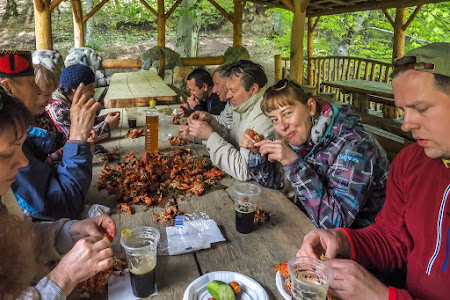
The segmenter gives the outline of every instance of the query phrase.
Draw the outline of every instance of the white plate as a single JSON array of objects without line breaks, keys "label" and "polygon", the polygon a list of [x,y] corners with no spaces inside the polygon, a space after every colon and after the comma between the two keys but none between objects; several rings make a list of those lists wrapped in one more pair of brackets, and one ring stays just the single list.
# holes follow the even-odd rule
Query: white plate
[{"label": "white plate", "polygon": [[184,294],[183,300],[206,300],[211,297],[212,297],[208,291],[206,286],[209,282],[215,280],[219,280],[227,283],[234,281],[240,284],[241,288],[241,292],[239,295],[239,299],[246,300],[270,300],[266,292],[262,286],[257,282],[249,277],[239,273],[226,271],[217,271],[205,274],[193,281],[187,288]]},{"label": "white plate", "polygon": [[286,300],[290,300],[292,299],[288,292],[285,282],[285,278],[280,275],[279,271],[277,271],[276,276],[276,284],[279,292]]}]

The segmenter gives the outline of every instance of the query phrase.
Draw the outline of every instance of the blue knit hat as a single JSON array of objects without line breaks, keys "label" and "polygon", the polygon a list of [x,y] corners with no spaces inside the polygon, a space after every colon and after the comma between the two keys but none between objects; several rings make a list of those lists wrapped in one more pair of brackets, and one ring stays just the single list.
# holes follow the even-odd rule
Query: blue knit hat
[{"label": "blue knit hat", "polygon": [[60,77],[60,85],[65,88],[70,89],[76,89],[80,83],[84,83],[84,86],[95,82],[95,75],[93,71],[87,66],[82,64],[76,64],[68,67],[64,69]]}]

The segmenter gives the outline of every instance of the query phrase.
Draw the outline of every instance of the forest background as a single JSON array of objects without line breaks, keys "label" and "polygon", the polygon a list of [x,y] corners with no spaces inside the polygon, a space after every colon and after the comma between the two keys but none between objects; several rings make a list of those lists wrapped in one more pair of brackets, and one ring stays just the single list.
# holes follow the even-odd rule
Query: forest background
[{"label": "forest background", "polygon": [[[86,46],[93,48],[103,59],[114,58],[138,58],[145,51],[156,45],[157,35],[156,17],[137,0],[110,0],[101,10],[96,13],[87,25]],[[381,10],[341,14],[321,17],[314,32],[314,56],[337,55],[362,57],[390,62],[392,54],[393,28]],[[215,9],[207,0],[184,0],[167,21],[166,26],[166,46],[175,50],[183,56],[209,56],[222,55],[228,47],[232,45],[232,24]],[[248,50],[253,60],[264,65],[268,74],[273,74],[273,55],[278,54],[289,57],[291,26],[293,14],[287,10],[267,7],[247,2],[243,18],[243,44]],[[35,50],[33,7],[33,0],[0,0],[0,48]],[[441,3],[424,5],[417,16],[406,31],[406,51],[424,44],[447,41],[450,34],[450,1]],[[54,49],[59,50],[64,57],[73,45],[73,27],[70,1],[64,1],[52,12],[52,25]],[[101,1],[99,0],[82,0],[84,14]],[[233,12],[233,0],[216,1],[228,12]],[[194,41],[194,46],[183,47],[185,40],[178,38],[190,31],[190,39]],[[165,0],[166,12],[174,4],[176,0]],[[157,0],[146,0],[153,8],[157,8]],[[389,13],[394,17],[396,9],[389,9]],[[408,17],[415,9],[408,8]]]}]

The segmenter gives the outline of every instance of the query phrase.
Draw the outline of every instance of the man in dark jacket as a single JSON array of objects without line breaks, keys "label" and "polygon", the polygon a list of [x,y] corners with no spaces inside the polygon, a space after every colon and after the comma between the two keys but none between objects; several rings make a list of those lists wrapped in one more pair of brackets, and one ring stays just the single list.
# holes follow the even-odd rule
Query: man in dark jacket
[{"label": "man in dark jacket", "polygon": [[[188,116],[194,111],[206,111],[214,115],[219,115],[224,108],[227,102],[220,101],[220,97],[215,93],[213,93],[214,84],[212,77],[207,70],[199,68],[189,74],[187,78],[187,85],[190,91],[190,97],[180,106],[180,110],[184,116]],[[181,98],[182,102],[184,100]]]}]

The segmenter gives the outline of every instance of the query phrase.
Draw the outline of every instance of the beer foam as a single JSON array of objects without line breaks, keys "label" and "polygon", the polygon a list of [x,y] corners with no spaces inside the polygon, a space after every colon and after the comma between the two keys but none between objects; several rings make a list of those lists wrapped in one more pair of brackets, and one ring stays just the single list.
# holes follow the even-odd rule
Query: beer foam
[{"label": "beer foam", "polygon": [[156,257],[152,255],[143,255],[134,257],[133,256],[133,260],[129,260],[128,265],[129,271],[135,275],[141,275],[146,274],[152,271],[156,266]]}]

